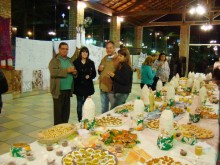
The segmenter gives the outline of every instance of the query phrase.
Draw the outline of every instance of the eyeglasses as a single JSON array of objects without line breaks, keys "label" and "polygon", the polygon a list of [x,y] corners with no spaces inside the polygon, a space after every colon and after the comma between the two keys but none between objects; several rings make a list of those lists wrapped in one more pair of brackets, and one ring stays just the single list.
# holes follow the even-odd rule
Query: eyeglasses
[{"label": "eyeglasses", "polygon": [[67,48],[59,48],[62,50],[70,50]]}]

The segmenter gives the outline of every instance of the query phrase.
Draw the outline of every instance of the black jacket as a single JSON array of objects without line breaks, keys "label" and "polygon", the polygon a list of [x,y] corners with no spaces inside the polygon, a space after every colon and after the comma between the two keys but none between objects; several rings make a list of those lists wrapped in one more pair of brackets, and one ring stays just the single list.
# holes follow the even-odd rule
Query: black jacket
[{"label": "black jacket", "polygon": [[4,77],[4,73],[0,70],[0,95],[8,91],[8,85],[5,75]]},{"label": "black jacket", "polygon": [[[73,93],[77,95],[84,96],[89,96],[93,94],[94,94],[94,87],[93,80],[96,76],[96,72],[94,62],[91,60],[89,58],[85,64],[82,63],[80,59],[76,59],[73,63],[76,68],[77,72],[78,70],[78,74],[77,78],[74,79],[74,91]],[[89,79],[85,79],[86,75],[89,75],[90,77]]]},{"label": "black jacket", "polygon": [[132,76],[133,74],[132,69],[128,64],[124,63],[123,63],[121,67],[121,69],[117,69],[115,72],[115,76],[111,79],[113,79],[113,92],[116,93],[129,93],[131,92],[132,84],[132,78],[133,80]]}]

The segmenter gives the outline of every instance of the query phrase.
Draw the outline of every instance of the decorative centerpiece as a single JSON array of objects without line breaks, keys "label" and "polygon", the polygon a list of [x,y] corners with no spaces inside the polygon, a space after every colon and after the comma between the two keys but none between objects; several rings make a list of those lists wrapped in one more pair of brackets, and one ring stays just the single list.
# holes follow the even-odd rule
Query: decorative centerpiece
[{"label": "decorative centerpiece", "polygon": [[191,145],[193,145],[197,143],[197,138],[196,140],[195,134],[191,133],[186,133],[186,132],[182,134],[181,142]]},{"label": "decorative centerpiece", "polygon": [[25,157],[27,153],[27,152],[31,151],[30,145],[29,145],[26,143],[16,143],[11,146],[10,150],[12,157]]},{"label": "decorative centerpiece", "polygon": [[[137,117],[144,114],[144,112],[145,108],[144,103],[140,98],[141,97],[137,97],[137,98],[134,102],[134,109],[133,113],[134,117]],[[149,95],[148,97],[148,104],[149,102]]]},{"label": "decorative centerpiece", "polygon": [[172,148],[173,146],[173,139],[174,129],[173,112],[169,109],[167,109],[163,111],[160,118],[159,128],[160,134],[158,137],[157,142],[157,146],[162,150],[168,150]]},{"label": "decorative centerpiece", "polygon": [[150,101],[149,110],[150,112],[154,111],[154,107],[155,103],[154,94],[152,90],[150,88],[149,97],[149,103]]},{"label": "decorative centerpiece", "polygon": [[200,103],[198,102],[200,102],[199,98],[200,97],[195,95],[193,99],[192,104],[189,108],[190,109],[189,116],[189,121],[196,123],[199,122],[200,118],[200,109],[199,111],[200,107]]},{"label": "decorative centerpiece", "polygon": [[207,97],[207,91],[204,85],[199,91],[199,94],[200,104],[205,105]]},{"label": "decorative centerpiece", "polygon": [[170,106],[174,106],[175,104],[175,91],[174,87],[170,84],[169,84],[167,92],[166,101],[169,107]]},{"label": "decorative centerpiece", "polygon": [[200,88],[200,81],[199,80],[195,80],[193,84],[192,91],[191,92],[196,95],[198,95]]},{"label": "decorative centerpiece", "polygon": [[145,106],[148,107],[149,107],[150,102],[149,101],[149,87],[148,89],[147,85],[143,85],[145,86],[141,89],[141,99],[142,99]]},{"label": "decorative centerpiece", "polygon": [[158,101],[162,101],[162,89],[163,85],[161,80],[160,79],[157,81],[156,88],[156,96],[155,100]]},{"label": "decorative centerpiece", "polygon": [[187,86],[186,90],[187,94],[191,93],[192,88],[193,84],[193,78],[189,78],[187,81],[187,83],[186,88]]},{"label": "decorative centerpiece", "polygon": [[95,105],[92,99],[90,98],[92,97],[88,97],[85,102],[82,109],[83,113],[82,111],[82,116],[81,127],[85,129],[90,130],[94,129],[96,121],[95,120]]}]

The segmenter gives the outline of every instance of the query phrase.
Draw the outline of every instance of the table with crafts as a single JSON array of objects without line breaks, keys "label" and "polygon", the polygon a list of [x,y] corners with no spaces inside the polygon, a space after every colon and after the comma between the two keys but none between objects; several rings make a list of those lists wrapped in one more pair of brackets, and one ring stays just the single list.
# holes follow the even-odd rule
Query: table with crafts
[{"label": "table with crafts", "polygon": [[[79,148],[91,149],[92,147],[97,150],[103,150],[115,156],[113,161],[109,163],[107,159],[103,159],[102,163],[93,162],[95,158],[95,156],[91,159],[87,158],[87,163],[77,163],[80,164],[120,164],[124,165],[153,164],[168,164],[169,159],[174,159],[170,162],[176,162],[172,164],[183,164],[215,165],[217,160],[219,136],[219,126],[218,119],[201,118],[199,122],[189,124],[189,113],[187,110],[183,113],[174,118],[174,123],[175,121],[179,127],[182,124],[199,126],[213,132],[214,136],[209,138],[197,139],[197,143],[193,145],[182,142],[180,138],[175,134],[172,144],[173,146],[168,150],[163,150],[159,148],[161,144],[157,144],[157,140],[161,133],[157,128],[152,129],[147,127],[147,123],[155,119],[153,118],[161,112],[157,109],[158,113],[146,112],[144,114],[143,130],[136,129],[132,123],[134,117],[132,111],[134,101],[125,104],[97,117],[96,120],[103,117],[108,118],[118,118],[122,120],[111,122],[112,125],[105,125],[100,121],[99,121],[102,126],[96,127],[92,130],[80,129],[84,123],[75,125],[77,131],[70,136],[59,142],[48,145],[49,144],[43,144],[38,141],[36,141],[30,144],[31,152],[32,156],[31,159],[18,157],[12,157],[12,153],[10,152],[0,156],[0,165],[7,164],[24,164],[39,165],[54,164],[58,165],[60,164],[69,165],[74,163],[63,161],[66,155],[74,150],[79,150]],[[130,141],[130,143],[113,143],[102,140],[109,137],[109,130],[113,130],[112,129],[121,131],[127,135],[130,136],[125,130],[131,131],[133,135],[135,144]],[[186,100],[191,100],[192,95],[184,96],[176,95],[175,100],[176,104],[189,104]],[[212,103],[207,100],[204,107],[212,109],[214,113],[219,114],[219,104]],[[196,157],[195,152],[195,146],[199,144],[203,149],[202,156]],[[219,98],[219,92],[217,86],[215,86],[212,95]],[[163,102],[159,102],[155,101],[155,107],[159,108],[163,106]],[[48,151],[48,147],[52,147],[51,151]],[[180,154],[182,150],[185,154]],[[79,158],[81,162],[83,158]],[[85,157],[85,153],[82,157]],[[148,114],[153,114],[152,116]]]}]

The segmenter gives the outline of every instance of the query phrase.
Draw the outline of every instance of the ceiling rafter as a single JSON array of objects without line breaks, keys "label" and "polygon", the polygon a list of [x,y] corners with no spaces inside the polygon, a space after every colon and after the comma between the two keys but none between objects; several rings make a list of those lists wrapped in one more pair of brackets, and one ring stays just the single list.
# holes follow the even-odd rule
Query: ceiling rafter
[{"label": "ceiling rafter", "polygon": [[[116,11],[118,11],[116,10],[124,5],[126,5],[127,0],[121,1],[122,3],[121,4],[117,6],[117,4],[114,5],[116,6],[115,9]],[[114,6],[113,7],[114,9]]]},{"label": "ceiling rafter", "polygon": [[136,2],[132,5],[126,9],[121,12],[114,13],[115,15],[119,15],[117,14],[119,13],[123,14],[128,12],[132,9],[144,3],[145,2],[147,1],[145,0],[136,0]]},{"label": "ceiling rafter", "polygon": [[216,13],[213,15],[213,20],[219,16],[220,16],[220,12]]},{"label": "ceiling rafter", "polygon": [[[203,24],[207,22],[205,21],[187,21],[183,23],[182,21],[173,21],[169,22],[157,22],[145,23],[141,25],[145,27],[156,26],[179,26],[184,24],[189,25],[203,25]],[[220,20],[214,20],[212,23],[212,25],[218,25],[220,24]]]},{"label": "ceiling rafter", "polygon": [[111,16],[112,16],[115,11],[111,9],[106,7],[103,5],[93,2],[86,1],[88,2],[85,2],[88,8],[90,8],[105,14]]}]

